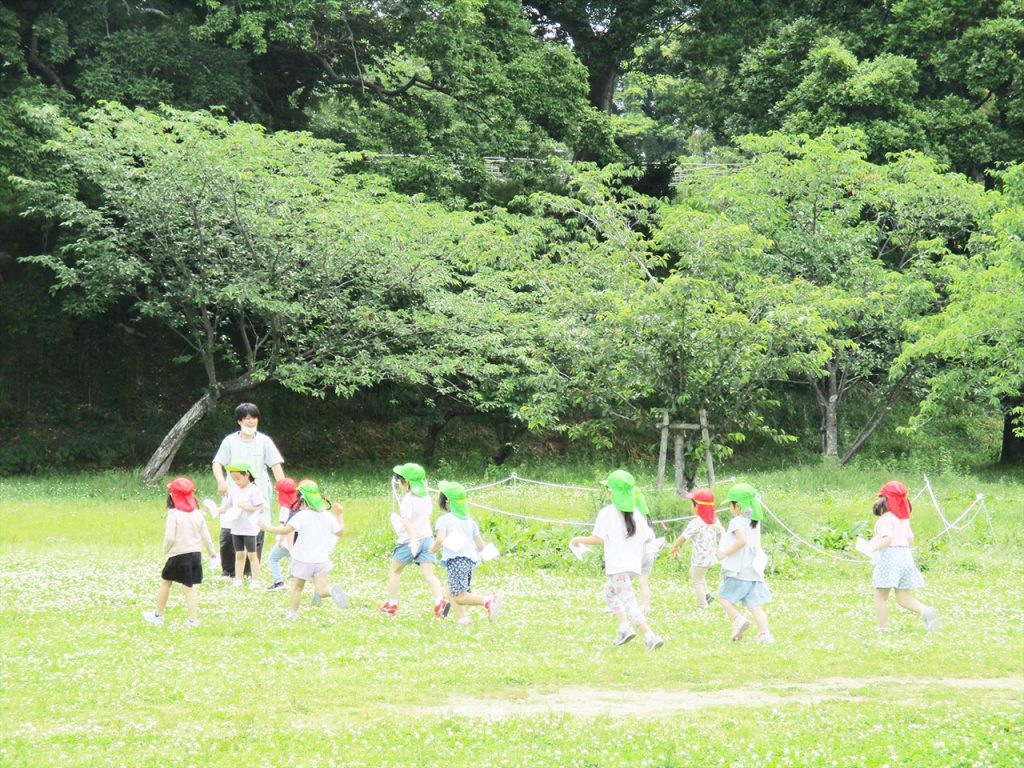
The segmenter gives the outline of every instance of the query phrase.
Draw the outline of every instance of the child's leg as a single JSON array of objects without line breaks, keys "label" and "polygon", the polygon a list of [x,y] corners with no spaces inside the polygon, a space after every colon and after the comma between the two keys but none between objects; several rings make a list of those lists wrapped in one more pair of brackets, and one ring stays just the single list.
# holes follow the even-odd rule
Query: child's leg
[{"label": "child's leg", "polygon": [[888,628],[888,600],[890,588],[875,588],[875,609],[877,626],[883,628]]},{"label": "child's leg", "polygon": [[305,580],[292,577],[291,581],[290,600],[290,612],[297,613],[301,600],[301,596],[304,589]]},{"label": "child's leg", "polygon": [[431,592],[435,605],[442,601],[442,588],[439,580],[434,572],[434,567],[432,563],[421,563],[420,566],[421,573]]},{"label": "child's leg", "polygon": [[242,580],[247,556],[245,550],[236,550],[235,555],[235,569],[234,571],[236,580]]},{"label": "child's leg", "polygon": [[692,586],[697,599],[698,605],[702,608],[706,608],[708,604],[707,599],[708,591],[705,576],[709,567],[691,565],[690,572]]},{"label": "child's leg", "polygon": [[748,607],[757,625],[759,633],[765,634],[769,634],[768,620],[765,611],[760,606]]},{"label": "child's leg", "polygon": [[168,599],[171,586],[171,582],[163,579],[161,579],[161,583],[159,588],[155,611],[156,615],[162,615],[164,611]]},{"label": "child's leg", "polygon": [[275,546],[271,552],[269,560],[272,573],[273,584],[283,583],[282,573],[280,563],[281,560],[288,556],[289,552],[283,547]]},{"label": "child's leg", "polygon": [[317,574],[313,578],[314,591],[322,598],[330,596],[330,585],[328,579],[327,574]]},{"label": "child's leg", "polygon": [[718,601],[727,613],[730,618],[734,620],[738,617],[742,615],[736,605],[722,597],[717,597]]},{"label": "child's leg", "polygon": [[233,544],[232,534],[230,530],[222,527],[219,536],[219,541],[220,557],[222,568],[222,575],[228,577],[234,577],[234,571],[232,567],[235,562],[235,552]]},{"label": "child's leg", "polygon": [[197,594],[193,587],[184,586],[185,597],[187,608],[188,618],[193,621],[197,620],[198,603]]},{"label": "child's leg", "polygon": [[638,577],[639,591],[639,604],[641,608],[646,610],[650,608],[651,603],[650,598],[650,589],[648,576],[642,574]]},{"label": "child's leg", "polygon": [[895,591],[895,598],[897,603],[903,608],[921,615],[926,607],[917,600],[909,589],[897,589]]},{"label": "child's leg", "polygon": [[388,580],[388,588],[389,602],[396,603],[399,595],[401,574],[404,569],[404,564],[396,560],[392,560]]},{"label": "child's leg", "polygon": [[488,598],[472,593],[467,590],[453,597],[453,600],[457,606],[484,606],[488,602]]},{"label": "child's leg", "polygon": [[257,552],[247,552],[247,558],[251,568],[251,578],[253,582],[258,582],[260,579],[260,560]]}]

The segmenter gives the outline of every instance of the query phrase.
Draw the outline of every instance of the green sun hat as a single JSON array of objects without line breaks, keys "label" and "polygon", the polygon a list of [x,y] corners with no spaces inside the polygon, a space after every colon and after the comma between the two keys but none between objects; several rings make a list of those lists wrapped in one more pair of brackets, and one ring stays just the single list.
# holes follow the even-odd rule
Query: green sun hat
[{"label": "green sun hat", "polygon": [[650,514],[649,508],[644,493],[638,489],[634,489],[633,495],[634,499],[635,509],[643,515],[649,518]]},{"label": "green sun hat", "polygon": [[317,483],[313,481],[305,481],[298,486],[297,490],[309,507],[316,511],[322,511],[326,509],[327,504],[321,493]]},{"label": "green sun hat", "polygon": [[415,463],[407,463],[402,465],[398,465],[393,468],[393,473],[403,478],[409,483],[411,492],[416,496],[426,496],[428,491],[425,480],[426,473],[424,468],[420,465]]},{"label": "green sun hat", "polygon": [[631,473],[621,469],[611,472],[601,484],[610,489],[612,503],[620,512],[632,512],[636,507],[636,502],[634,497],[635,479]]},{"label": "green sun hat", "polygon": [[254,476],[253,470],[250,464],[242,462],[227,466],[224,468],[230,472],[241,472],[249,474],[250,476]]},{"label": "green sun hat", "polygon": [[757,498],[758,492],[752,485],[745,483],[739,483],[731,487],[726,497],[728,501],[738,503],[742,509],[750,508],[751,512],[750,519],[757,522],[763,518],[763,510],[760,503]]},{"label": "green sun hat", "polygon": [[443,481],[437,484],[439,491],[448,499],[450,511],[457,517],[461,519],[467,519],[469,514],[466,489],[460,484],[447,481]]}]

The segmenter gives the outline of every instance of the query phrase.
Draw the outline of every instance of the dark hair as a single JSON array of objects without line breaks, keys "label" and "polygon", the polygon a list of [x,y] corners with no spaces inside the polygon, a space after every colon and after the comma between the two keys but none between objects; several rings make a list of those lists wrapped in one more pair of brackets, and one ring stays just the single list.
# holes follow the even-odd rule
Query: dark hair
[{"label": "dark hair", "polygon": [[260,418],[260,413],[258,407],[252,403],[245,402],[240,404],[235,408],[234,415],[236,422],[240,421],[245,418],[251,416],[258,418]]},{"label": "dark hair", "polygon": [[750,525],[751,529],[757,528],[759,523],[759,521],[758,520],[754,520],[750,519]]},{"label": "dark hair", "polygon": [[889,511],[887,501],[884,497],[879,497],[873,506],[873,513],[877,516],[881,516]]},{"label": "dark hair", "polygon": [[623,516],[627,531],[627,538],[632,537],[636,531],[636,525],[632,511],[626,512],[620,512]]},{"label": "dark hair", "polygon": [[174,506],[174,502],[172,497],[169,493],[167,496],[166,503],[167,509],[171,509],[175,508]]},{"label": "dark hair", "polygon": [[446,510],[450,510],[450,505],[448,500],[444,493],[439,493],[439,497],[438,500],[440,509]]}]

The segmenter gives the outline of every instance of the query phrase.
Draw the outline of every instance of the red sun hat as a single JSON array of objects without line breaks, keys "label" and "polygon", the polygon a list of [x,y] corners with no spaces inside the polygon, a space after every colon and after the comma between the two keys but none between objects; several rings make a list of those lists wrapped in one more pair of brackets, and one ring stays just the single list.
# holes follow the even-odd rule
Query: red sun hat
[{"label": "red sun hat", "polygon": [[883,485],[877,495],[885,498],[888,510],[899,519],[909,519],[911,511],[911,504],[907,497],[908,491],[907,487],[901,482],[893,480],[888,482]]},{"label": "red sun hat", "polygon": [[192,481],[186,477],[178,477],[168,484],[167,488],[172,500],[175,509],[185,512],[191,512],[197,509],[198,504],[194,494],[195,487]]},{"label": "red sun hat", "polygon": [[275,488],[278,494],[278,501],[281,506],[290,509],[296,504],[298,494],[296,482],[292,478],[284,477],[276,483]]},{"label": "red sun hat", "polygon": [[706,524],[711,525],[717,520],[715,508],[715,500],[713,492],[709,489],[698,489],[687,494],[686,498],[696,502],[696,510],[697,514]]}]

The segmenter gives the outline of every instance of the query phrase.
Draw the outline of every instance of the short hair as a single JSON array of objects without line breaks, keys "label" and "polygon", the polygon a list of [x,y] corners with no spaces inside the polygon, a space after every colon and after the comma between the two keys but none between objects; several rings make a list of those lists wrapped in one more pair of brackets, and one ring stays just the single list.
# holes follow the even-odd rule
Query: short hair
[{"label": "short hair", "polygon": [[250,416],[260,418],[260,413],[258,408],[254,403],[245,402],[240,404],[235,408],[234,415],[236,422],[241,420]]},{"label": "short hair", "polygon": [[883,515],[889,512],[887,501],[885,497],[881,497],[873,504],[873,511],[874,515],[879,516]]}]

